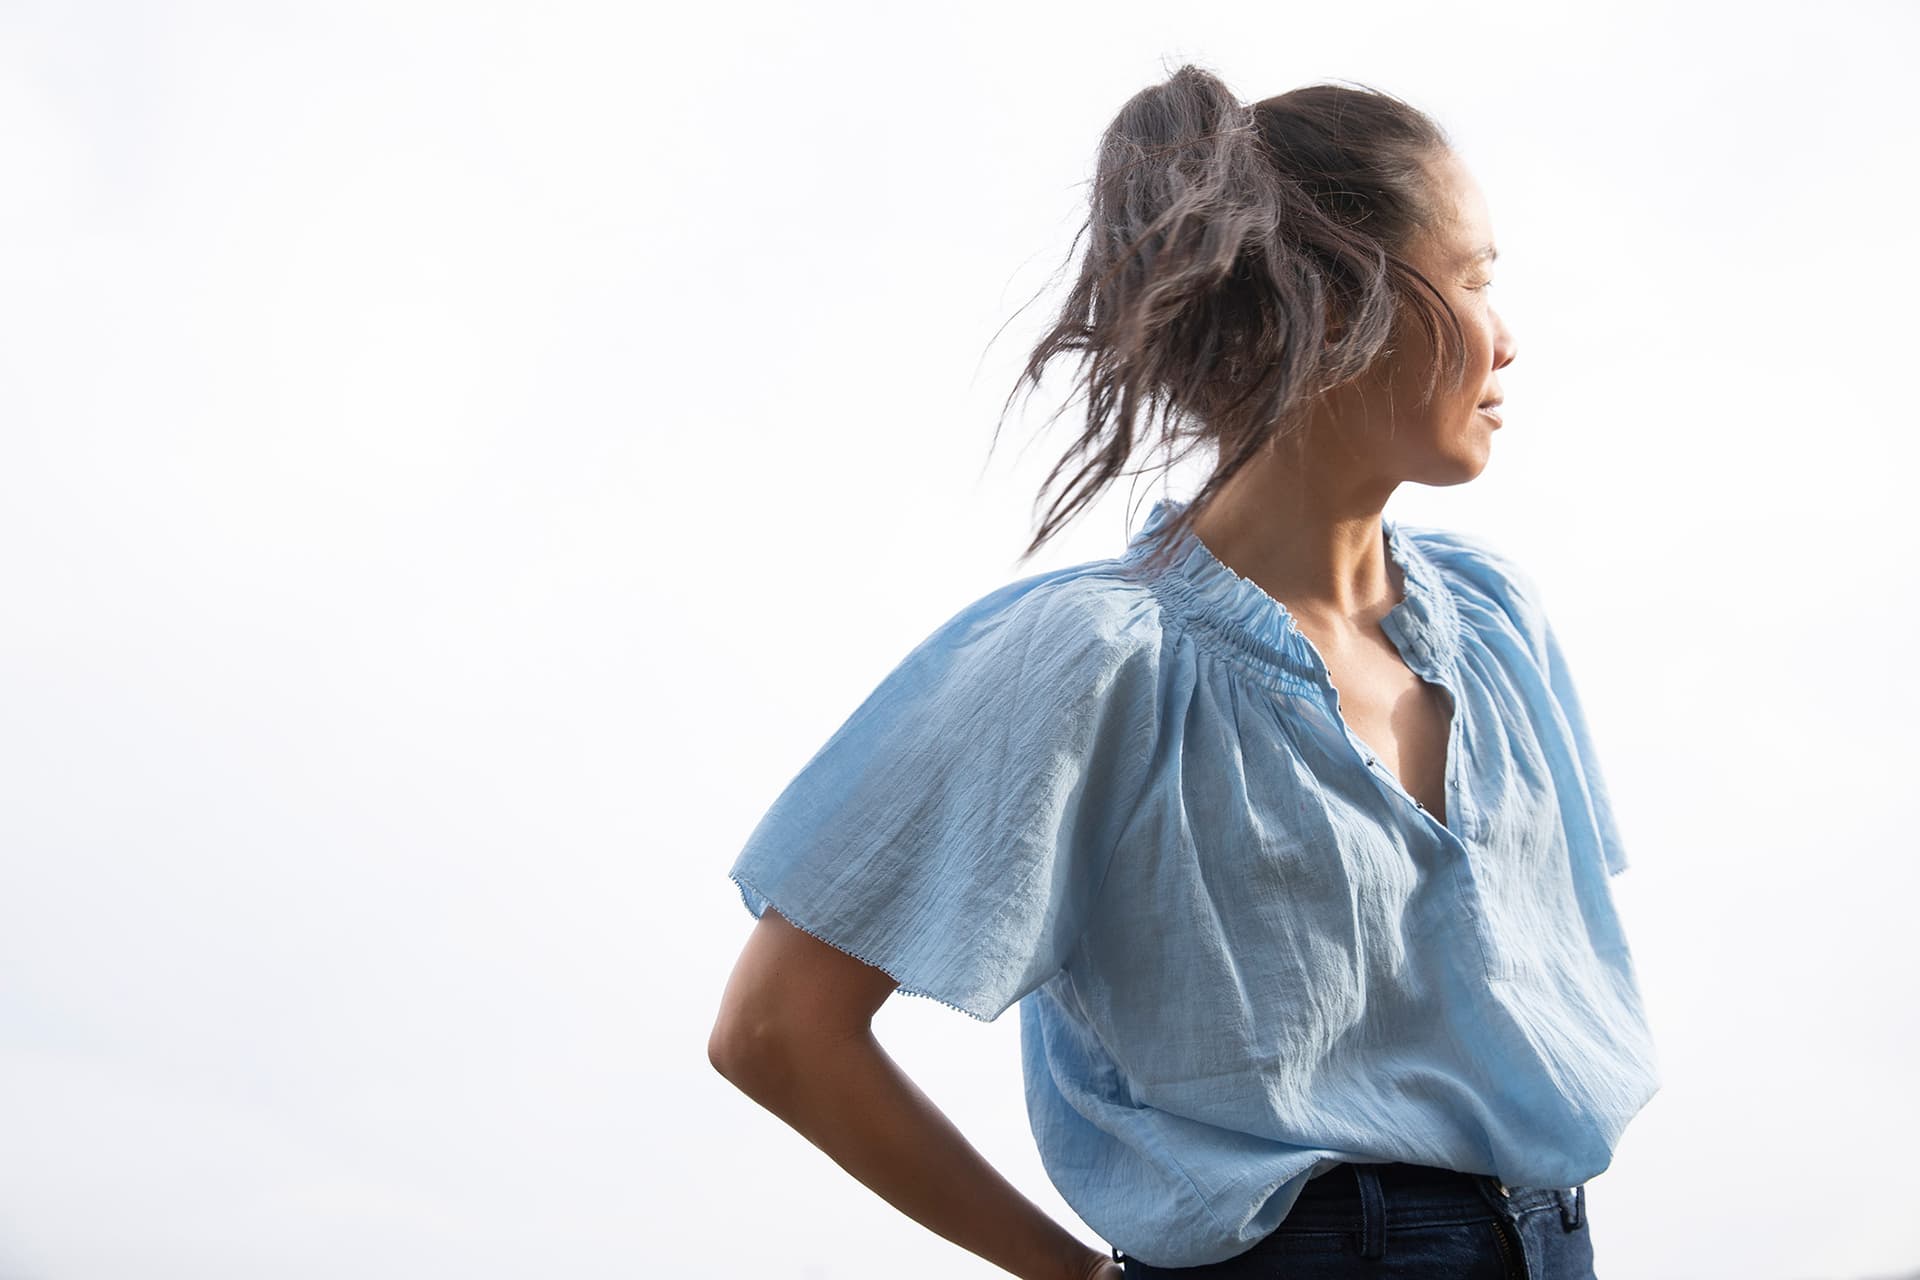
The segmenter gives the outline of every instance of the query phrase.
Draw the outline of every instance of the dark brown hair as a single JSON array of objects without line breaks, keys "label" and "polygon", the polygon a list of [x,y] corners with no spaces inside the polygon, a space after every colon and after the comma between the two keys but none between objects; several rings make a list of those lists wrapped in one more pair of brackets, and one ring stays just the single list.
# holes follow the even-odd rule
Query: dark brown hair
[{"label": "dark brown hair", "polygon": [[1022,388],[1037,389],[1045,366],[1061,354],[1079,353],[1086,427],[1042,484],[1042,498],[1077,457],[1083,459],[1020,560],[1028,558],[1119,475],[1157,419],[1168,468],[1206,443],[1218,450],[1213,474],[1180,513],[1158,531],[1157,559],[1220,487],[1271,442],[1298,436],[1320,396],[1365,371],[1390,346],[1403,312],[1417,317],[1438,353],[1426,385],[1431,396],[1443,358],[1464,376],[1464,336],[1456,316],[1434,285],[1402,256],[1414,239],[1445,213],[1431,206],[1429,163],[1452,145],[1435,120],[1396,97],[1368,87],[1323,81],[1242,106],[1216,75],[1190,63],[1127,101],[1101,137],[1088,215],[1067,255],[1087,241],[1077,277],[1056,319],[1033,349],[1001,413],[1001,422]]}]

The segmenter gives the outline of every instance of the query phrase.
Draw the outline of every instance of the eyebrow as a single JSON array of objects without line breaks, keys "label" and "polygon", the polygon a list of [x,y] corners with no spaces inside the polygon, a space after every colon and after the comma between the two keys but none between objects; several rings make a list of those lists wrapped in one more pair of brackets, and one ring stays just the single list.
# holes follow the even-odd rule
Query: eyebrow
[{"label": "eyebrow", "polygon": [[1479,248],[1469,259],[1470,263],[1483,261],[1490,262],[1497,260],[1498,250],[1494,245],[1489,244]]}]

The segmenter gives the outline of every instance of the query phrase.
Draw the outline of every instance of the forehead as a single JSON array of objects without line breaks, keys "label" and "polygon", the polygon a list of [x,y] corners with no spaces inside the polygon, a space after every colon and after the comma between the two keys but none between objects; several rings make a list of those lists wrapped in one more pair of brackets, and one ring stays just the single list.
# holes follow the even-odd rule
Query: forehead
[{"label": "forehead", "polygon": [[1472,174],[1457,156],[1447,152],[1432,167],[1434,209],[1439,223],[1430,230],[1429,240],[1437,254],[1451,264],[1463,266],[1488,264],[1498,256],[1484,194]]}]

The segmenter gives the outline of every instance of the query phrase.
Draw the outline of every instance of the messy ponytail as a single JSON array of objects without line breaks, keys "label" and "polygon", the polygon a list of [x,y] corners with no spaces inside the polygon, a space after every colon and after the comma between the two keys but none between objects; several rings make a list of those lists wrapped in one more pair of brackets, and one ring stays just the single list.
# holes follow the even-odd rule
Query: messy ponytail
[{"label": "messy ponytail", "polygon": [[[1209,481],[1157,533],[1162,555],[1221,486],[1274,440],[1298,436],[1320,396],[1363,372],[1387,347],[1403,309],[1418,319],[1460,378],[1465,364],[1464,332],[1439,291],[1402,256],[1412,240],[1435,220],[1426,165],[1451,145],[1437,123],[1408,104],[1380,91],[1320,82],[1244,107],[1211,72],[1190,64],[1126,101],[1101,138],[1088,215],[1068,255],[1087,240],[1078,275],[1056,319],[1031,352],[1000,418],[1025,386],[1030,394],[1055,356],[1078,352],[1087,408],[1084,431],[1043,481],[1042,496],[1077,457],[1082,459],[1021,559],[1028,558],[1119,475],[1157,420],[1167,468],[1209,443],[1218,457]],[[1427,384],[1430,395],[1441,364],[1437,358]]]}]

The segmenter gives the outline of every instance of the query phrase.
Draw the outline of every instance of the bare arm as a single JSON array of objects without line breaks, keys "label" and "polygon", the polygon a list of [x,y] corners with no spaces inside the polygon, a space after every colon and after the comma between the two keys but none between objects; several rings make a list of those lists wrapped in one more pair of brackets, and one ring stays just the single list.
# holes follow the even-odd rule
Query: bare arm
[{"label": "bare arm", "polygon": [[729,1081],[787,1123],[886,1201],[944,1238],[1025,1280],[1117,1280],[1123,1273],[1109,1255],[1081,1243],[1002,1177],[884,1051],[871,1031],[871,1019],[897,985],[889,975],[817,939],[768,909],[757,924],[729,980],[709,1043],[709,1060]]}]

